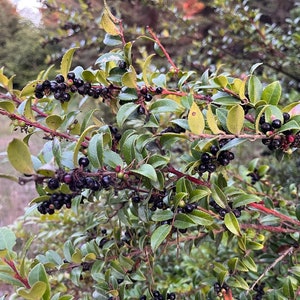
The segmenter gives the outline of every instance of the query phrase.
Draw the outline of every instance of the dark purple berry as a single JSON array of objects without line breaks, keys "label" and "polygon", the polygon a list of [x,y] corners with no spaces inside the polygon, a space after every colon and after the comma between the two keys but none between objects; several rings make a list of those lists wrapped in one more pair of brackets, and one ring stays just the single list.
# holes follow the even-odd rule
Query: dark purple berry
[{"label": "dark purple berry", "polygon": [[283,114],[284,123],[286,123],[290,118],[290,114],[285,112]]},{"label": "dark purple berry", "polygon": [[211,161],[211,157],[209,153],[206,152],[202,154],[201,157],[201,162],[204,163],[209,163]]},{"label": "dark purple berry", "polygon": [[48,89],[50,88],[51,84],[51,82],[49,80],[45,80],[42,84],[43,88],[43,90]]},{"label": "dark purple berry", "polygon": [[264,122],[266,123],[261,124],[260,128],[263,133],[267,133],[267,132],[272,130],[272,125],[270,123]]},{"label": "dark purple berry", "polygon": [[157,87],[155,91],[157,95],[158,94],[161,94],[163,92],[163,88],[161,87]]},{"label": "dark purple berry", "polygon": [[215,145],[212,145],[210,148],[210,152],[212,155],[216,155],[218,153],[219,149],[219,147]]},{"label": "dark purple berry", "polygon": [[282,124],[281,120],[277,119],[276,119],[272,121],[272,124],[271,124],[274,129],[276,129],[280,128]]},{"label": "dark purple berry", "polygon": [[137,195],[132,197],[132,201],[135,203],[139,203],[141,200],[139,196]]},{"label": "dark purple berry", "polygon": [[190,213],[194,210],[194,206],[190,204],[186,204],[184,208],[184,210],[186,213]]},{"label": "dark purple berry", "polygon": [[228,157],[227,157],[229,160],[233,160],[234,158],[235,157],[233,152],[228,152]]},{"label": "dark purple berry", "polygon": [[207,171],[210,173],[214,172],[216,169],[216,165],[212,163],[211,163],[207,165]]},{"label": "dark purple berry", "polygon": [[66,173],[63,177],[63,182],[67,184],[70,184],[72,181],[72,175],[67,173],[67,175]]},{"label": "dark purple berry", "polygon": [[239,218],[241,215],[241,211],[239,209],[235,209],[232,211],[236,218]]},{"label": "dark purple berry", "polygon": [[230,160],[229,159],[224,157],[225,158],[222,158],[218,159],[219,163],[223,166],[227,166],[230,162]]},{"label": "dark purple berry", "polygon": [[57,76],[56,74],[55,81],[58,83],[63,83],[65,80],[63,75],[59,74]]},{"label": "dark purple berry", "polygon": [[89,164],[89,159],[86,157],[81,157],[80,159],[79,157],[78,164],[83,167],[87,167]]},{"label": "dark purple berry", "polygon": [[44,94],[41,92],[35,91],[35,96],[38,100],[39,99],[43,98]]},{"label": "dark purple berry", "polygon": [[74,72],[69,72],[67,75],[67,79],[74,80],[76,76]]},{"label": "dark purple berry", "polygon": [[142,295],[139,299],[140,300],[147,300],[146,295]]},{"label": "dark purple berry", "polygon": [[75,78],[73,81],[74,85],[78,88],[84,85],[84,81],[83,80],[79,78]]},{"label": "dark purple berry", "polygon": [[60,184],[58,179],[56,178],[51,178],[48,182],[47,184],[49,189],[54,190],[58,188]]},{"label": "dark purple berry", "polygon": [[108,188],[111,183],[111,177],[108,175],[104,176],[103,175],[101,182],[104,188]]},{"label": "dark purple berry", "polygon": [[146,94],[144,97],[145,101],[149,102],[150,101],[152,100],[152,95],[150,94]]},{"label": "dark purple berry", "polygon": [[71,97],[70,94],[66,93],[65,93],[61,96],[61,100],[64,102],[66,102],[70,101]]},{"label": "dark purple berry", "polygon": [[266,116],[262,115],[259,120],[259,124],[261,125],[266,122],[265,117]]},{"label": "dark purple berry", "polygon": [[198,168],[199,172],[202,173],[206,172],[207,170],[207,165],[205,164],[200,164]]},{"label": "dark purple berry", "polygon": [[119,60],[118,66],[119,68],[124,70],[125,68],[126,70],[127,65],[125,61],[121,60],[120,62]]}]

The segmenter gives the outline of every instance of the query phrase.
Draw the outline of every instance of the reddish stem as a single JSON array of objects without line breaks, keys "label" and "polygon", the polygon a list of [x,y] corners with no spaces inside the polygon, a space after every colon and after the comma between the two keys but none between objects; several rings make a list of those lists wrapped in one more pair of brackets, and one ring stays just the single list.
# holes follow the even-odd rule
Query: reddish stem
[{"label": "reddish stem", "polygon": [[270,209],[266,207],[262,204],[256,203],[250,203],[249,206],[259,210],[265,213],[273,215],[279,218],[284,221],[286,221],[293,224],[300,226],[300,222],[287,216],[276,211],[272,209]]},{"label": "reddish stem", "polygon": [[175,175],[180,178],[184,177],[188,179],[190,181],[198,185],[210,187],[210,183],[205,181],[203,181],[199,179],[189,175],[183,173],[177,170],[173,167],[169,167],[168,166],[167,171]]},{"label": "reddish stem", "polygon": [[28,282],[27,278],[22,277],[16,267],[13,261],[11,260],[9,260],[5,258],[3,259],[6,264],[12,269],[15,274],[14,273],[14,278],[18,280],[28,289],[32,288],[31,287]]},{"label": "reddish stem", "polygon": [[159,39],[149,26],[147,26],[147,30],[153,38],[157,44],[161,49],[166,57],[168,61],[174,69],[177,74],[179,72],[179,68],[177,67],[168,53],[164,47],[161,43]]}]

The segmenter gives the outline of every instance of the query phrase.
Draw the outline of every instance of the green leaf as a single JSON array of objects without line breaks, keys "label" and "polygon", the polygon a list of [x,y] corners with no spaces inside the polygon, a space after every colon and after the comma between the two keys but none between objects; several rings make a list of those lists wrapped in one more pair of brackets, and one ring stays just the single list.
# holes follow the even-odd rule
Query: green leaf
[{"label": "green leaf", "polygon": [[104,152],[103,137],[103,133],[98,133],[94,135],[93,136],[89,142],[88,149],[88,157],[92,166],[96,168],[100,168],[103,164]]},{"label": "green leaf", "polygon": [[24,174],[34,174],[34,170],[30,152],[28,146],[21,140],[15,138],[9,143],[7,151],[9,161],[14,168],[18,171]]},{"label": "green leaf", "polygon": [[45,299],[49,300],[50,299],[50,295],[47,299],[43,296],[47,288],[47,286],[44,282],[38,281],[40,282],[35,282],[32,287],[28,290],[24,288],[23,287],[17,290],[17,294],[23,298],[23,299],[30,300],[36,300]]},{"label": "green leaf", "polygon": [[35,203],[40,203],[46,201],[50,199],[50,196],[48,195],[41,195],[43,196],[39,196],[31,200],[29,204],[30,206]]},{"label": "green leaf", "polygon": [[149,84],[148,77],[149,71],[148,69],[151,63],[152,58],[157,54],[152,54],[148,56],[145,60],[145,61],[142,66],[142,75],[143,81],[144,81],[146,86],[150,85]]},{"label": "green leaf", "polygon": [[228,230],[232,232],[232,233],[236,235],[241,236],[241,232],[239,224],[237,219],[233,213],[234,212],[230,212],[226,214],[224,219],[224,223]]},{"label": "green leaf", "polygon": [[257,267],[254,261],[250,256],[248,256],[244,257],[241,261],[241,263],[242,263],[251,271],[256,273],[257,271]]},{"label": "green leaf", "polygon": [[110,150],[106,150],[105,152],[104,150],[104,164],[110,166],[112,168],[116,168],[114,167],[119,166],[123,167],[123,161],[119,154]]},{"label": "green leaf", "polygon": [[260,81],[257,76],[251,75],[248,84],[248,91],[250,102],[255,104],[257,102],[261,100],[262,90],[262,85]]},{"label": "green leaf", "polygon": [[123,128],[122,127],[124,123],[131,114],[136,110],[139,105],[138,105],[134,103],[127,103],[123,105],[122,105],[119,110],[116,117],[117,123],[119,128]]},{"label": "green leaf", "polygon": [[167,224],[164,224],[155,229],[151,236],[151,249],[152,247],[153,251],[156,251],[157,249],[170,233],[172,228],[172,226]]},{"label": "green leaf", "polygon": [[150,110],[151,112],[155,114],[157,113],[174,112],[174,113],[178,112],[183,111],[183,107],[175,101],[170,99],[159,99],[161,100],[157,100],[151,105]]},{"label": "green leaf", "polygon": [[2,109],[10,113],[13,113],[15,110],[15,106],[13,102],[12,101],[4,100],[2,101],[0,101],[0,109]]},{"label": "green leaf", "polygon": [[40,263],[38,263],[38,264],[34,266],[28,275],[28,280],[30,285],[33,286],[38,282],[43,282],[45,287],[44,293],[40,295],[44,295],[43,296],[41,299],[45,300],[49,300],[50,298],[50,285],[48,281],[48,276],[45,269],[44,265]]},{"label": "green leaf", "polygon": [[283,292],[284,296],[285,296],[289,299],[295,299],[295,294],[292,283],[291,278],[288,276],[285,280],[283,286]]},{"label": "green leaf", "polygon": [[120,36],[116,35],[112,35],[107,33],[104,38],[103,43],[106,45],[111,47],[120,45],[122,44],[122,40],[121,40]]},{"label": "green leaf", "polygon": [[50,129],[54,130],[54,131],[60,127],[63,122],[63,119],[58,115],[49,115],[46,119],[45,121],[47,125]]},{"label": "green leaf", "polygon": [[233,207],[235,208],[239,207],[252,203],[256,202],[260,202],[262,199],[259,197],[255,195],[247,194],[243,194],[241,195],[240,195],[233,200]]},{"label": "green leaf", "polygon": [[223,208],[227,208],[228,206],[227,198],[226,196],[221,189],[217,185],[213,185],[211,190],[212,192],[212,197],[215,202],[221,207]]},{"label": "green leaf", "polygon": [[195,222],[195,224],[199,225],[208,226],[212,224],[213,223],[213,219],[212,216],[207,213],[200,210],[193,210],[192,212],[187,215]]},{"label": "green leaf", "polygon": [[220,86],[224,88],[227,86],[228,82],[227,76],[226,78],[224,75],[220,75],[218,76],[215,78],[214,77],[214,82]]},{"label": "green leaf", "polygon": [[153,181],[157,181],[157,175],[155,170],[152,165],[148,164],[142,164],[139,169],[130,171],[132,172],[132,173],[141,175],[148,178]]},{"label": "green leaf", "polygon": [[243,127],[244,121],[244,111],[241,105],[235,105],[230,109],[228,113],[226,122],[227,128],[230,132],[237,135],[240,134],[241,131]]},{"label": "green leaf", "polygon": [[103,13],[101,18],[100,25],[104,30],[107,33],[113,36],[119,35],[120,32],[119,31],[114,22],[114,20],[112,17],[112,15],[107,6],[105,6],[104,9]]},{"label": "green leaf", "polygon": [[69,72],[71,65],[74,53],[79,47],[75,47],[70,49],[63,55],[63,56],[60,67],[60,72],[64,77],[65,78],[67,77],[67,73]]},{"label": "green leaf", "polygon": [[205,127],[205,123],[203,115],[197,104],[194,101],[189,112],[188,117],[188,123],[190,130],[193,134],[201,134],[203,131]]},{"label": "green leaf", "polygon": [[274,81],[276,82],[273,82],[264,88],[263,92],[262,93],[261,99],[266,101],[268,103],[273,105],[277,105],[281,97],[281,93],[282,91],[281,86],[279,81]]},{"label": "green leaf", "polygon": [[136,72],[132,65],[129,66],[129,71],[125,73],[122,77],[122,85],[126,86],[130,88],[136,88],[137,86],[136,81],[137,83],[137,77]]},{"label": "green leaf", "polygon": [[121,90],[121,91],[118,96],[119,100],[127,101],[131,101],[136,100],[138,99],[138,95],[136,89],[134,88],[123,87]]},{"label": "green leaf", "polygon": [[183,213],[179,213],[175,215],[174,227],[175,227],[179,229],[184,229],[195,226],[195,223],[191,216]]},{"label": "green leaf", "polygon": [[155,211],[151,218],[153,221],[158,222],[159,222],[172,219],[173,217],[173,212],[170,210],[159,210]]},{"label": "green leaf", "polygon": [[286,132],[284,131],[293,130],[300,130],[300,126],[295,120],[291,120],[281,126],[276,132],[277,133]]},{"label": "green leaf", "polygon": [[13,231],[8,228],[4,227],[1,227],[0,230],[0,251],[5,250],[12,251],[13,248],[16,243],[16,237]]},{"label": "green leaf", "polygon": [[253,65],[250,70],[250,75],[253,75],[254,71],[260,66],[264,64],[262,63],[257,63]]},{"label": "green leaf", "polygon": [[41,80],[36,80],[29,82],[21,91],[20,95],[21,99],[22,97],[26,97],[34,94],[37,83],[38,84],[42,82]]},{"label": "green leaf", "polygon": [[0,178],[8,179],[9,180],[13,181],[17,183],[19,182],[19,178],[15,176],[6,174],[0,173]]}]

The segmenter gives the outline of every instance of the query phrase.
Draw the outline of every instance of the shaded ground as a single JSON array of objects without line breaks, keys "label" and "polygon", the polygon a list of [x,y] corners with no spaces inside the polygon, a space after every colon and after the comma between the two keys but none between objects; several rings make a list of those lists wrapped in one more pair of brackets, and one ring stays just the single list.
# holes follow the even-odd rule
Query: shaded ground
[{"label": "shaded ground", "polygon": [[[24,209],[36,194],[33,183],[29,183],[24,186],[22,186],[12,181],[6,179],[0,178],[0,226],[8,225],[13,223],[16,218],[24,214]],[[19,175],[10,165],[7,161],[3,152],[5,152],[8,144],[14,137],[18,138],[22,138],[25,136],[19,132],[12,131],[9,125],[9,120],[0,115],[0,125],[1,123],[0,132],[0,173]]]}]

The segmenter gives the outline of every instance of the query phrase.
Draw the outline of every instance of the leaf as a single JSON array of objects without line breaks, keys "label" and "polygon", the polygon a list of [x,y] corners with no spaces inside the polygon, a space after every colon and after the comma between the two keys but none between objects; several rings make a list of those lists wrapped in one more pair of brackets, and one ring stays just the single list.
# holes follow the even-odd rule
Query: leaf
[{"label": "leaf", "polygon": [[123,105],[122,105],[119,110],[116,117],[117,124],[119,128],[123,128],[122,127],[124,123],[131,114],[136,110],[139,105],[134,103],[127,103]]},{"label": "leaf", "polygon": [[248,91],[250,102],[255,104],[257,102],[260,100],[261,100],[262,90],[262,85],[260,81],[257,76],[251,75],[248,84]]},{"label": "leaf", "polygon": [[145,60],[142,66],[142,78],[146,86],[150,85],[149,84],[148,77],[149,71],[148,69],[151,63],[152,58],[157,54],[152,54],[148,56]]},{"label": "leaf", "polygon": [[189,215],[189,216],[195,223],[195,224],[199,225],[208,226],[212,224],[213,222],[213,218],[207,213],[200,210],[193,210]]},{"label": "leaf", "polygon": [[222,132],[218,127],[216,118],[212,111],[211,104],[209,104],[208,107],[207,114],[206,112],[207,123],[209,127],[213,134],[218,134]]},{"label": "leaf", "polygon": [[10,180],[18,183],[19,182],[19,178],[15,176],[2,173],[0,173],[0,178],[2,178]]},{"label": "leaf", "polygon": [[175,215],[174,227],[175,227],[179,229],[187,229],[187,228],[195,226],[195,223],[191,216],[183,213],[179,213]]},{"label": "leaf", "polygon": [[284,131],[293,130],[300,130],[300,126],[295,120],[291,120],[281,126],[276,132],[277,133],[286,132]]},{"label": "leaf", "polygon": [[31,159],[31,155],[28,146],[21,140],[15,138],[9,143],[7,151],[9,161],[14,168],[21,173],[26,174],[33,174],[34,172],[33,164]]},{"label": "leaf", "polygon": [[255,195],[247,194],[242,194],[244,195],[239,195],[238,197],[234,199],[233,203],[233,207],[235,208],[239,207],[252,203],[256,202],[260,202],[261,200],[261,198]]},{"label": "leaf", "polygon": [[49,115],[46,119],[46,121],[45,119],[47,125],[50,129],[54,130],[54,131],[60,127],[63,122],[63,119],[58,115]]},{"label": "leaf", "polygon": [[250,75],[253,75],[254,71],[260,66],[264,63],[257,63],[253,65],[250,70]]},{"label": "leaf", "polygon": [[237,135],[240,134],[241,131],[243,127],[244,121],[244,111],[241,105],[235,105],[230,109],[228,113],[226,122],[227,128],[230,132]]},{"label": "leaf", "polygon": [[262,93],[261,99],[266,101],[268,103],[273,105],[277,105],[281,97],[281,93],[282,91],[281,86],[279,81],[274,81],[276,82],[273,82],[264,88],[263,92]]},{"label": "leaf", "polygon": [[203,115],[197,104],[194,101],[189,112],[188,117],[188,124],[191,132],[195,134],[201,134],[203,131],[205,127],[205,123]]},{"label": "leaf", "polygon": [[151,247],[153,251],[156,251],[157,249],[170,233],[172,228],[172,226],[167,224],[164,224],[155,229],[151,236]]},{"label": "leaf", "polygon": [[136,170],[133,170],[130,172],[141,175],[148,178],[153,181],[157,181],[157,175],[155,170],[152,165],[148,164],[142,164],[140,168]]},{"label": "leaf", "polygon": [[67,73],[69,72],[71,65],[74,53],[79,47],[75,47],[70,49],[63,55],[63,57],[60,66],[60,72],[64,77],[65,78],[67,77]]},{"label": "leaf", "polygon": [[117,27],[113,21],[111,17],[112,15],[107,6],[105,6],[103,12],[100,23],[100,25],[104,30],[107,33],[113,36],[119,35],[120,33]]},{"label": "leaf", "polygon": [[5,101],[0,101],[0,108],[10,113],[13,113],[15,109],[15,106],[13,102],[12,101],[4,100]]},{"label": "leaf", "polygon": [[218,76],[215,78],[214,77],[214,82],[223,88],[225,88],[227,86],[228,82],[227,76],[226,78],[224,75],[220,75]]},{"label": "leaf", "polygon": [[38,281],[40,282],[35,282],[32,287],[28,290],[24,288],[21,288],[17,290],[17,294],[23,298],[23,299],[30,300],[36,300],[45,299],[49,300],[50,299],[50,295],[47,299],[43,296],[47,288],[47,286],[44,282]]},{"label": "leaf", "polygon": [[132,65],[129,66],[129,71],[125,73],[122,77],[122,85],[126,86],[130,88],[135,88],[137,87],[136,80],[137,82],[137,77],[136,72]]},{"label": "leaf", "polygon": [[92,166],[96,168],[100,168],[103,164],[104,151],[103,140],[103,133],[98,133],[94,135],[93,136],[89,142],[88,149],[88,157]]},{"label": "leaf", "polygon": [[289,299],[295,299],[295,293],[293,287],[291,278],[288,276],[285,280],[284,284],[283,285],[283,292],[284,296],[285,296]]},{"label": "leaf", "polygon": [[1,228],[0,229],[0,251],[5,250],[12,251],[13,248],[16,243],[16,237],[13,231],[8,228],[4,227],[3,227]]},{"label": "leaf", "polygon": [[23,114],[25,117],[26,118],[31,121],[35,121],[35,118],[33,114],[32,105],[32,99],[29,99],[23,102],[25,103]]},{"label": "leaf", "polygon": [[120,37],[121,36],[113,35],[106,33],[103,41],[104,44],[111,47],[121,45],[122,43],[122,41]]},{"label": "leaf", "polygon": [[213,185],[212,190],[211,188],[212,193],[212,197],[215,202],[221,207],[223,208],[227,208],[228,206],[227,198],[226,196],[221,189],[217,185]]},{"label": "leaf", "polygon": [[183,107],[173,100],[169,99],[159,99],[161,100],[157,100],[151,105],[150,110],[150,111],[155,114],[157,113],[174,112],[179,112],[183,110]]},{"label": "leaf", "polygon": [[172,219],[173,217],[173,212],[170,210],[159,210],[155,211],[151,218],[153,221],[158,222],[159,222]]},{"label": "leaf", "polygon": [[110,166],[112,168],[116,168],[114,167],[119,166],[123,167],[123,161],[119,154],[110,150],[106,150],[105,152],[104,150],[104,164]]},{"label": "leaf", "polygon": [[232,233],[236,235],[241,236],[241,232],[239,224],[236,217],[235,216],[233,212],[230,212],[226,214],[224,219],[224,223],[228,230],[232,232]]},{"label": "leaf", "polygon": [[28,96],[33,95],[35,91],[36,85],[42,82],[41,80],[36,80],[29,82],[21,91],[20,96],[21,98],[24,97]]},{"label": "leaf", "polygon": [[48,281],[48,276],[45,269],[44,265],[40,263],[36,264],[29,273],[28,276],[28,280],[30,285],[33,286],[38,282],[43,282],[45,286],[45,291],[44,289],[43,297],[38,299],[50,300],[50,285]]}]

